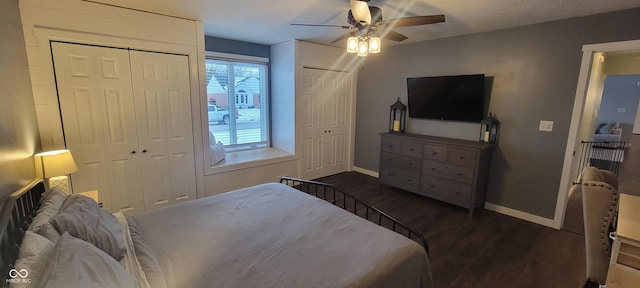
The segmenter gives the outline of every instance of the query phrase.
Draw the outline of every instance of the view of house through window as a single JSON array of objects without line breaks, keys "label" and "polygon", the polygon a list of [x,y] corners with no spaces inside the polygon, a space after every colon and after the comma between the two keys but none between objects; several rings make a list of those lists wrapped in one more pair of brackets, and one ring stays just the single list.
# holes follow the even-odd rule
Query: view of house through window
[{"label": "view of house through window", "polygon": [[268,123],[267,67],[266,63],[252,63],[223,59],[206,59],[206,70],[208,113],[208,124],[209,130],[215,136],[215,140],[223,143],[228,150],[239,150],[260,148],[269,146]]}]

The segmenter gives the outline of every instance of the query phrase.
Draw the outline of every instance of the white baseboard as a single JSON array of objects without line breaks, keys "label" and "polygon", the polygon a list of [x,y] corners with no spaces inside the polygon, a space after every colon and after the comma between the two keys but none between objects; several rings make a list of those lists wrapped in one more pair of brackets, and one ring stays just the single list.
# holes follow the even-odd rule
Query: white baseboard
[{"label": "white baseboard", "polygon": [[[509,216],[513,217],[534,223],[556,229],[554,225],[554,220],[513,209],[486,202],[485,203],[485,209]],[[360,173],[374,177],[379,178],[379,173],[374,171],[355,166],[352,166],[352,171]]]},{"label": "white baseboard", "polygon": [[556,229],[554,226],[554,220],[531,214],[510,208],[505,207],[490,203],[485,202],[485,209],[516,218],[545,226]]},{"label": "white baseboard", "polygon": [[379,173],[377,172],[362,168],[354,166],[352,167],[352,171],[360,173],[377,178],[379,178]]}]

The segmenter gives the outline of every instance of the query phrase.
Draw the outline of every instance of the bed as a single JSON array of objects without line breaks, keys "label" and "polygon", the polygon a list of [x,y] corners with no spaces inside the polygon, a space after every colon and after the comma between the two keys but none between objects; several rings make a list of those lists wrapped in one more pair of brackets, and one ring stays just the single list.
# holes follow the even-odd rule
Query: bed
[{"label": "bed", "polygon": [[[132,215],[112,214],[102,209],[91,199],[82,195],[62,196],[54,188],[45,192],[41,182],[35,182],[11,195],[5,204],[0,221],[2,264],[5,277],[4,286],[21,287],[84,287],[88,286],[117,287],[433,287],[428,258],[428,245],[423,236],[377,209],[327,184],[284,177],[281,183],[268,183]],[[46,207],[59,205],[53,213]],[[48,220],[43,220],[42,214],[47,214]]]}]

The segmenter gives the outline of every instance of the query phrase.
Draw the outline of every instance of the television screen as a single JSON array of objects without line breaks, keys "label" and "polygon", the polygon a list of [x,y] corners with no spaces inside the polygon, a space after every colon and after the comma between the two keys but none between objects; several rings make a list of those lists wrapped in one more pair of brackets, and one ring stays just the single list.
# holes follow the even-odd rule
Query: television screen
[{"label": "television screen", "polygon": [[439,76],[435,77],[419,77],[407,78],[408,102],[409,117],[468,122],[480,122],[484,117],[484,74],[475,74],[473,75]]}]

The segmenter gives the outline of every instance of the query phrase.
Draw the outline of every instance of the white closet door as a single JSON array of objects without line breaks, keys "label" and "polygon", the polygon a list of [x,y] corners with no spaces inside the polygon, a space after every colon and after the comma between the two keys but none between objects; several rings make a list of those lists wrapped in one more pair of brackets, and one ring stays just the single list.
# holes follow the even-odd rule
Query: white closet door
[{"label": "white closet door", "polygon": [[305,107],[303,123],[304,127],[303,166],[302,176],[307,179],[314,179],[346,171],[347,167],[347,147],[348,119],[347,114],[350,110],[351,96],[350,73],[304,68],[304,78],[303,107]]},{"label": "white closet door", "polygon": [[140,157],[144,193],[145,209],[147,210],[190,199],[196,199],[192,126],[191,122],[189,65],[187,56],[136,51],[131,51],[130,55],[138,132],[138,141],[141,153]]},{"label": "white closet door", "polygon": [[132,154],[138,147],[129,60],[129,52],[126,50],[53,42],[52,47],[53,58],[66,144],[71,151],[80,170],[71,175],[73,191],[77,193],[90,190],[99,190],[101,199],[105,208],[111,211],[123,211],[132,212],[144,210],[139,159],[137,154]]}]

